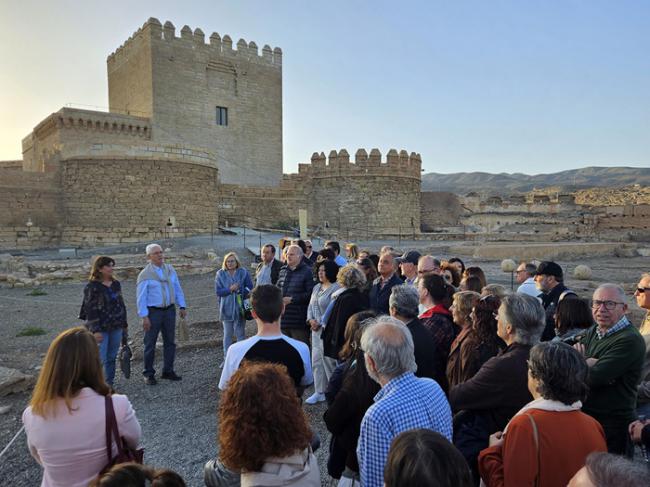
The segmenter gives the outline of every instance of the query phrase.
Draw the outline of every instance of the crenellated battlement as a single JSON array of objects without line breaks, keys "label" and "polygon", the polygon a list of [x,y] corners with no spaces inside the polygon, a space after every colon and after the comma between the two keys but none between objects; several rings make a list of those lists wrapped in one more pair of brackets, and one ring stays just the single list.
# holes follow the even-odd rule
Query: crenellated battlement
[{"label": "crenellated battlement", "polygon": [[190,46],[194,49],[202,50],[207,54],[214,54],[264,65],[273,66],[281,69],[282,63],[282,50],[278,47],[272,48],[268,45],[264,45],[259,53],[257,43],[239,39],[234,49],[232,38],[227,34],[222,37],[219,33],[214,32],[209,36],[207,44],[205,34],[199,27],[193,30],[185,24],[180,30],[180,36],[176,36],[176,28],[172,22],[166,21],[163,25],[157,18],[151,17],[142,26],[108,57],[107,61],[109,64],[121,62],[134,49],[141,47],[146,39],[181,45]]},{"label": "crenellated battlement", "polygon": [[331,150],[327,156],[322,152],[313,152],[310,164],[299,164],[299,175],[310,177],[334,177],[342,175],[351,176],[380,175],[384,176],[389,175],[395,177],[408,177],[421,179],[421,155],[414,152],[409,153],[405,150],[390,149],[384,159],[378,148],[373,148],[368,152],[362,148],[356,151],[353,162],[347,149]]}]

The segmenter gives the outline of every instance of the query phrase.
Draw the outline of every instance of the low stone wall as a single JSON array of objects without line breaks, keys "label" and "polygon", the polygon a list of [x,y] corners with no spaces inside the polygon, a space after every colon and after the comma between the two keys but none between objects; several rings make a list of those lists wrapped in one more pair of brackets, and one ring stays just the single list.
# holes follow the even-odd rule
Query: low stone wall
[{"label": "low stone wall", "polygon": [[578,243],[551,243],[537,244],[533,243],[519,244],[505,244],[497,245],[493,244],[473,246],[451,246],[449,252],[454,255],[469,256],[476,259],[497,260],[509,258],[516,261],[545,260],[560,260],[575,257],[616,256],[631,256],[636,255],[636,244],[628,243],[601,243],[582,242]]}]

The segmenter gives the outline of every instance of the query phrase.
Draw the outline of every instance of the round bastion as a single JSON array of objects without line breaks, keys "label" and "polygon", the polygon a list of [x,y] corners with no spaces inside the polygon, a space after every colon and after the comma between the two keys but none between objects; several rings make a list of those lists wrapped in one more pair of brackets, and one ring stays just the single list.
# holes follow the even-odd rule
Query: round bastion
[{"label": "round bastion", "polygon": [[342,235],[350,234],[371,236],[376,235],[413,235],[420,232],[421,155],[413,152],[390,150],[383,159],[379,149],[372,149],[369,154],[365,149],[358,149],[353,163],[346,149],[332,150],[327,157],[322,153],[313,153],[310,164],[299,164],[299,173],[305,184],[305,193],[308,212],[308,225],[313,228],[337,230]]}]

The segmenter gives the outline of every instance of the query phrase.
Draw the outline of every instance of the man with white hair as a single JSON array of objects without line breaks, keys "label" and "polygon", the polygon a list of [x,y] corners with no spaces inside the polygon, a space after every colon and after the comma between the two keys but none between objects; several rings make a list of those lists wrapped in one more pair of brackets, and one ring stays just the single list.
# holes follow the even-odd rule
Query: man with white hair
[{"label": "man with white hair", "polygon": [[627,308],[627,301],[624,290],[618,285],[607,283],[599,286],[594,292],[592,302],[592,313],[596,324],[589,329],[582,342],[573,346],[584,355],[590,368],[588,378],[589,392],[582,409],[601,423],[604,430],[609,452],[632,457],[634,450],[628,432],[628,425],[636,419],[635,413],[637,393],[637,384],[640,382],[645,353],[645,342],[638,330],[633,326],[626,316]]},{"label": "man with white hair", "polygon": [[282,291],[285,308],[281,321],[282,332],[289,337],[299,340],[309,345],[310,334],[310,328],[307,322],[307,315],[308,307],[314,285],[313,274],[309,266],[304,262],[302,249],[297,245],[290,245],[287,249],[286,257],[287,261],[280,271],[277,285]]},{"label": "man with white hair", "polygon": [[431,429],[441,434],[451,441],[452,437],[451,411],[444,393],[438,384],[432,379],[415,377],[414,373],[416,369],[413,340],[410,332],[402,323],[390,317],[382,316],[366,328],[361,339],[361,348],[364,353],[366,368],[370,377],[381,385],[381,389],[374,399],[374,403],[367,411],[362,421],[357,450],[360,470],[361,484],[367,487],[383,487],[383,472],[392,440],[403,431],[419,428]]},{"label": "man with white hair", "polygon": [[157,244],[149,244],[146,248],[146,255],[149,262],[137,277],[137,306],[138,314],[142,319],[144,334],[144,367],[143,374],[147,385],[156,385],[154,364],[155,350],[158,334],[162,332],[163,342],[163,361],[162,378],[174,381],[182,380],[174,371],[176,305],[180,308],[180,318],[186,318],[186,301],[176,273],[172,266],[164,263],[163,249]]}]

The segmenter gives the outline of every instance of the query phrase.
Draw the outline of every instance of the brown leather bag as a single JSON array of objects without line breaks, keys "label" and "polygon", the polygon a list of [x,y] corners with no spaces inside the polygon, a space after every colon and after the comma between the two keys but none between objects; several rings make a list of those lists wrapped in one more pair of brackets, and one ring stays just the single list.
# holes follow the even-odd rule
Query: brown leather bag
[{"label": "brown leather bag", "polygon": [[[144,449],[135,449],[129,447],[123,437],[120,436],[113,405],[112,397],[110,395],[105,397],[106,422],[105,420],[106,444],[108,462],[100,473],[100,475],[106,472],[113,466],[118,464],[130,462],[143,463]],[[113,439],[117,447],[117,454],[113,457],[112,448]]]}]

